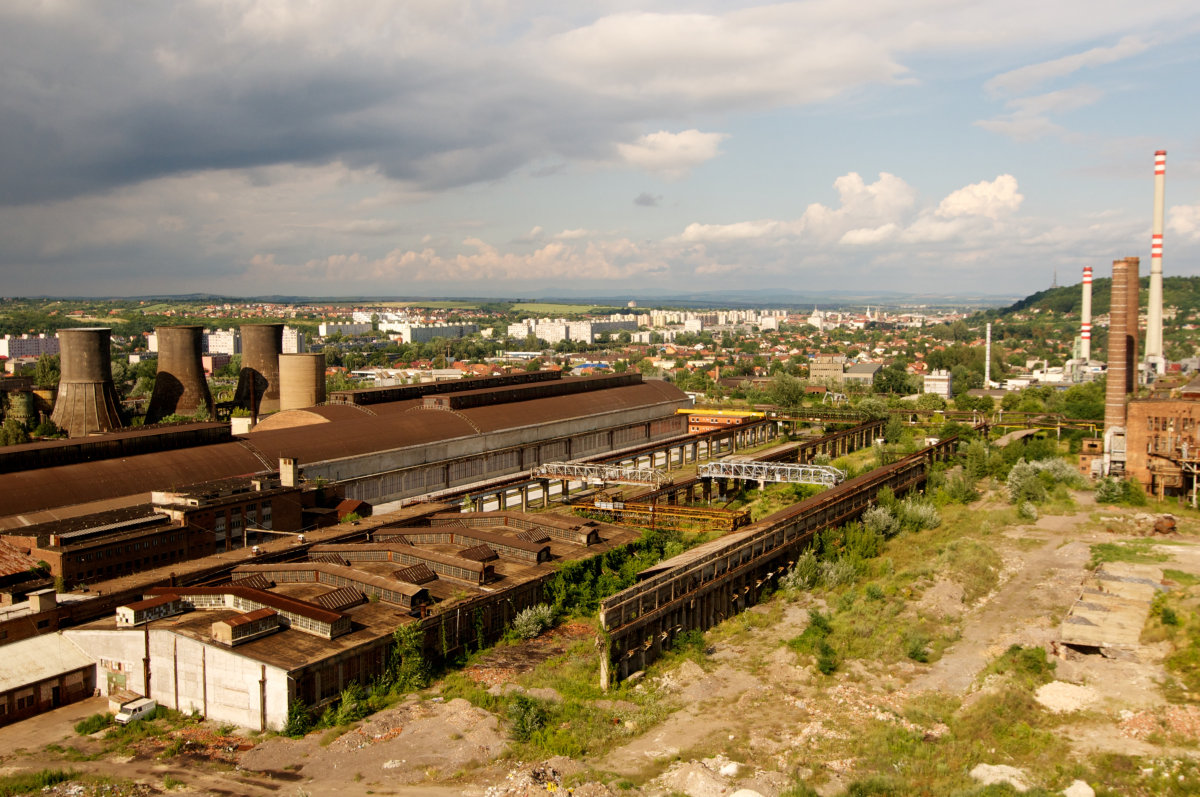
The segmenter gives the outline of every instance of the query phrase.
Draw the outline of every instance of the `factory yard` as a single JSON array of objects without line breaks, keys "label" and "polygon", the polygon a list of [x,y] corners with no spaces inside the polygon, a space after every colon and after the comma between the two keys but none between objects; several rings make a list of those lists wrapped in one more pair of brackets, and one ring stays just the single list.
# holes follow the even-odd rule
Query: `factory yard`
[{"label": "factory yard", "polygon": [[[784,591],[727,621],[606,695],[598,691],[595,624],[572,620],[536,639],[486,650],[424,691],[345,729],[314,731],[301,741],[187,720],[155,721],[155,733],[78,736],[70,728],[83,709],[72,707],[0,731],[3,773],[64,768],[91,777],[52,786],[50,794],[137,793],[296,795],[534,794],[571,788],[578,795],[638,794],[719,797],[746,788],[763,795],[842,794],[854,783],[857,794],[974,794],[993,781],[1030,793],[1189,794],[1200,790],[1200,710],[1188,688],[1194,660],[1165,664],[1174,649],[1198,655],[1188,644],[1200,595],[1200,519],[1182,513],[1175,533],[1153,533],[1154,516],[1126,508],[1096,507],[1086,491],[1027,525],[994,493],[969,507],[946,507],[941,528],[896,538],[859,582],[798,593]],[[1058,642],[1080,628],[1117,639],[1130,630],[1097,623],[1099,601],[1128,599],[1117,624],[1139,617],[1140,645],[1079,652]],[[832,618],[837,669],[823,676],[803,644],[812,609]],[[514,741],[510,726],[515,692],[545,709],[548,724],[528,741]],[[1155,601],[1150,580],[1168,583],[1170,594]],[[1052,669],[1029,650],[1041,647],[1051,653]],[[1130,590],[1149,596],[1139,610]],[[1164,623],[1166,605],[1180,624]],[[1087,569],[1094,556],[1103,561],[1099,571]]]}]

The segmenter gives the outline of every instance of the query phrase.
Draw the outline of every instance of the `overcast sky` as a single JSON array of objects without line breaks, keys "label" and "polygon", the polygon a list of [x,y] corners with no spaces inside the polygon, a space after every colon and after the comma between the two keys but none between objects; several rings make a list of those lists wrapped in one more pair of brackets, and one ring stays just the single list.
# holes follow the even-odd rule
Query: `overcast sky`
[{"label": "overcast sky", "polygon": [[1139,254],[1148,270],[1155,149],[1168,149],[1164,272],[1200,275],[1200,5],[1193,0],[1002,0],[825,0],[767,5],[719,1],[581,3],[432,0],[174,0],[170,2],[6,0],[0,4],[0,295],[218,292],[227,294],[543,296],[590,290],[610,296],[725,289],[963,291],[1018,295],[1077,280],[1085,263],[1105,277],[1113,258]]}]

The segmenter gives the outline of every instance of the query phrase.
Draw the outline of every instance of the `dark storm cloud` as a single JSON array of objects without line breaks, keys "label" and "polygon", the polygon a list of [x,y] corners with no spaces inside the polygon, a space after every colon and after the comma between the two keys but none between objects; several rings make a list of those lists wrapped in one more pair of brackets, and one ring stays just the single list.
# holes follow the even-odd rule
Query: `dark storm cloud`
[{"label": "dark storm cloud", "polygon": [[177,3],[131,6],[121,3],[41,12],[21,6],[0,9],[0,172],[0,203],[19,204],[64,198],[181,172],[340,160],[353,167],[377,167],[385,174],[433,190],[501,177],[539,158],[606,157],[615,134],[632,135],[628,109],[617,113],[605,102],[573,102],[568,91],[516,65],[499,50],[472,46],[466,37],[457,50],[413,45],[418,33],[409,29],[394,46],[381,34],[362,47],[325,48],[316,30],[282,27],[245,33],[245,19],[230,19],[228,10]]}]

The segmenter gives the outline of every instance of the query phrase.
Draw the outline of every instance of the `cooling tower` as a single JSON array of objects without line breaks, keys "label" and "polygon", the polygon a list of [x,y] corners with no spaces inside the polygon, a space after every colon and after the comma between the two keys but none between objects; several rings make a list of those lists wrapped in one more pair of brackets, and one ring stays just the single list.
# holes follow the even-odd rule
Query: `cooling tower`
[{"label": "cooling tower", "polygon": [[203,327],[197,326],[156,327],[156,332],[159,352],[158,369],[146,419],[146,424],[153,424],[172,414],[193,415],[204,409],[210,418],[215,417],[213,401],[205,375],[201,359],[203,348]]},{"label": "cooling tower", "polygon": [[57,397],[51,417],[52,421],[72,438],[114,430],[123,426],[119,402],[112,379],[110,346],[111,329],[106,328],[61,329],[58,333],[60,344],[61,375]]},{"label": "cooling tower", "polygon": [[1127,360],[1126,393],[1135,393],[1139,382],[1139,320],[1140,298],[1140,260],[1136,257],[1126,257],[1125,261],[1128,265],[1126,312],[1126,331],[1127,343],[1126,354]]},{"label": "cooling tower", "polygon": [[1083,266],[1082,286],[1081,337],[1080,359],[1086,364],[1091,358],[1092,301],[1093,270],[1091,266]]},{"label": "cooling tower", "polygon": [[1107,368],[1104,417],[1106,436],[1114,429],[1124,429],[1128,370],[1127,304],[1128,298],[1129,263],[1125,260],[1117,260],[1113,262]]},{"label": "cooling tower", "polygon": [[299,354],[282,354],[279,359],[280,410],[285,410],[311,407],[325,402],[325,353],[301,353]]},{"label": "cooling tower", "polygon": [[1160,150],[1155,153],[1155,173],[1151,263],[1147,311],[1147,325],[1145,337],[1145,351],[1148,375],[1165,373],[1166,363],[1163,351],[1162,328],[1163,320],[1162,313],[1163,289],[1162,280],[1163,224],[1165,189],[1165,171],[1166,151]]},{"label": "cooling tower", "polygon": [[241,371],[234,401],[237,406],[253,410],[257,416],[279,410],[279,358],[282,352],[283,324],[278,324],[241,325],[242,351]]}]

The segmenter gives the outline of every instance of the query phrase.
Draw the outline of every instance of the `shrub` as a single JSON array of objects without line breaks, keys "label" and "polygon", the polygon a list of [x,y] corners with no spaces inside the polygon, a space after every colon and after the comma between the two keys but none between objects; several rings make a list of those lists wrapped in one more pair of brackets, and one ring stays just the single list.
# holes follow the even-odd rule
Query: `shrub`
[{"label": "shrub", "polygon": [[862,522],[865,528],[880,535],[885,538],[891,538],[900,531],[900,525],[893,513],[886,507],[876,505],[869,508],[863,513]]},{"label": "shrub", "polygon": [[289,705],[287,719],[282,729],[282,734],[294,738],[300,738],[306,735],[312,728],[314,722],[311,709],[300,699],[293,699]]},{"label": "shrub", "polygon": [[336,716],[336,725],[344,725],[356,721],[366,716],[370,711],[366,691],[362,685],[356,682],[352,682],[341,692],[341,701]]},{"label": "shrub", "polygon": [[820,562],[821,580],[826,586],[832,588],[853,582],[857,576],[857,570],[852,562],[844,558],[840,558],[833,561]]},{"label": "shrub", "polygon": [[1161,622],[1165,625],[1175,626],[1179,625],[1179,620],[1176,612],[1171,608],[1166,606],[1162,606],[1159,611]]},{"label": "shrub", "polygon": [[908,658],[914,661],[922,663],[928,662],[929,658],[926,639],[919,635],[912,635],[906,640],[905,647]]},{"label": "shrub", "polygon": [[780,580],[781,586],[786,589],[794,591],[808,590],[815,586],[819,580],[821,568],[814,552],[810,548],[800,555],[793,566]]},{"label": "shrub", "polygon": [[822,640],[819,644],[816,660],[817,669],[824,675],[830,675],[837,669],[838,663],[838,659],[836,653],[827,641]]},{"label": "shrub", "polygon": [[1019,518],[1027,522],[1035,522],[1038,518],[1038,512],[1036,507],[1031,501],[1026,501],[1021,503],[1018,507],[1017,513]]},{"label": "shrub", "polygon": [[1025,502],[1039,502],[1046,499],[1046,487],[1043,481],[1039,478],[1038,471],[1033,465],[1022,459],[1012,466],[1006,481],[1006,485],[1011,503],[1018,505]]},{"label": "shrub", "polygon": [[114,716],[112,713],[96,713],[86,718],[75,724],[74,729],[77,734],[82,735],[89,735],[109,726],[112,724]]},{"label": "shrub", "polygon": [[1098,503],[1119,504],[1124,504],[1132,506],[1141,506],[1147,503],[1146,495],[1140,483],[1131,478],[1123,481],[1109,476],[1097,482],[1095,490],[1095,498]]},{"label": "shrub", "polygon": [[541,603],[534,606],[528,607],[517,614],[513,621],[512,631],[519,639],[531,639],[536,637],[544,630],[552,625],[554,617],[553,608],[547,604]]},{"label": "shrub", "polygon": [[936,507],[926,501],[909,497],[900,504],[901,522],[902,526],[913,531],[921,531],[936,528],[942,524],[942,518]]},{"label": "shrub", "polygon": [[527,741],[538,731],[545,727],[548,717],[548,713],[541,701],[523,694],[514,694],[509,703],[507,713],[510,724],[510,734],[516,741]]}]

